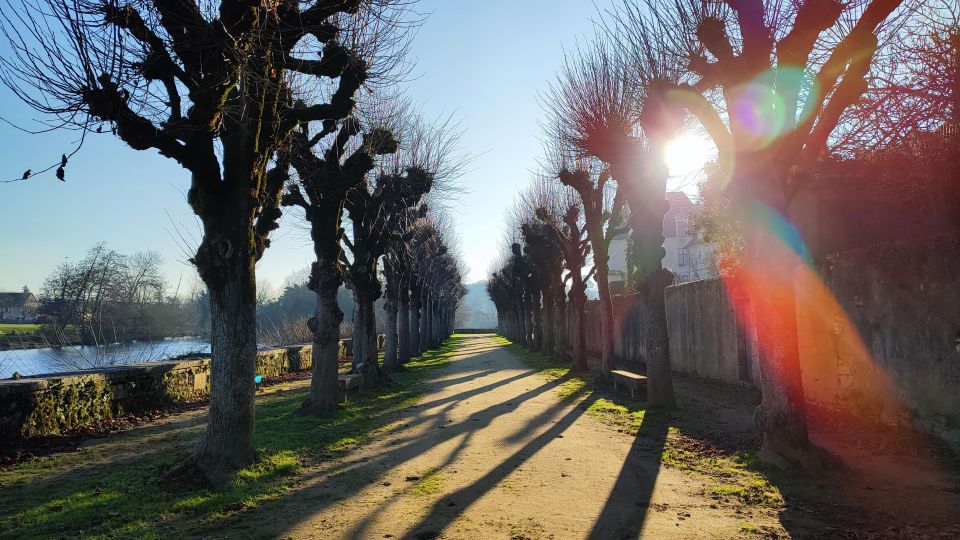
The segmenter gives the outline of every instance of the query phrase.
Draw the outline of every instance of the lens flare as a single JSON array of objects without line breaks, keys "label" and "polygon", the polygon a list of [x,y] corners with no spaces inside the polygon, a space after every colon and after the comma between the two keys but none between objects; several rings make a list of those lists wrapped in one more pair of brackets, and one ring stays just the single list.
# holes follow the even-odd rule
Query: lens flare
[{"label": "lens flare", "polygon": [[[762,326],[765,320],[792,309],[796,315],[800,365],[805,397],[808,405],[814,405],[818,411],[843,411],[844,423],[889,421],[907,414],[903,399],[882,365],[871,353],[853,322],[813,266],[810,253],[796,228],[780,213],[767,206],[757,203],[750,207],[743,221],[751,229],[757,252],[743,256],[742,266],[736,274],[723,278],[730,305],[736,306],[736,300],[744,297],[764,300],[751,305],[765,305],[767,312],[758,312],[754,318]],[[773,336],[760,334],[759,347],[761,367],[773,357]],[[764,376],[775,373],[775,369],[765,369]],[[830,413],[834,421],[841,416]]]}]

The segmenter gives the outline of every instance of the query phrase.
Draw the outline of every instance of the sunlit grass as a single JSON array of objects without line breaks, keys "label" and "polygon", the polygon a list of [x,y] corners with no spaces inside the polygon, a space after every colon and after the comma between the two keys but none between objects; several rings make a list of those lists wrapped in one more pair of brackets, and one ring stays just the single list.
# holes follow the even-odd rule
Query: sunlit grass
[{"label": "sunlit grass", "polygon": [[0,336],[4,335],[23,334],[37,334],[44,327],[40,324],[0,324]]},{"label": "sunlit grass", "polygon": [[[71,475],[72,470],[91,457],[91,450],[61,455],[0,470],[0,538],[56,538],[61,536],[92,538],[165,538],[184,535],[197,528],[209,527],[234,514],[276,498],[291,489],[301,478],[305,466],[330,458],[367,441],[375,431],[389,424],[398,413],[416,403],[427,387],[421,381],[449,362],[462,338],[456,335],[444,344],[405,365],[406,370],[392,376],[394,384],[379,391],[350,395],[348,402],[326,418],[300,414],[300,406],[306,396],[307,388],[273,392],[258,396],[256,440],[258,463],[239,472],[229,490],[215,491],[171,485],[159,480],[191,447],[174,434],[137,456],[95,466],[91,474]],[[427,492],[439,488],[439,473],[426,476],[417,487]]]},{"label": "sunlit grass", "polygon": [[443,490],[443,479],[441,471],[435,467],[431,467],[418,472],[419,479],[410,491],[417,495],[431,495],[439,493]]}]

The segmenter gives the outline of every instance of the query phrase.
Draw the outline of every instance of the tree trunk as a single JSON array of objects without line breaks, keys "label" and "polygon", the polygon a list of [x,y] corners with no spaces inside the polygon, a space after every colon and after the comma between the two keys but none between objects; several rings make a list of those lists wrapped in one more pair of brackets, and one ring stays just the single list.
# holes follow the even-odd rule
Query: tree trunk
[{"label": "tree trunk", "polygon": [[598,289],[601,335],[601,360],[600,364],[602,376],[606,379],[610,380],[610,372],[614,368],[613,355],[614,325],[612,302],[609,289],[608,272],[605,264],[599,266],[595,274]]},{"label": "tree trunk", "polygon": [[380,385],[382,376],[378,361],[377,338],[374,308],[374,296],[362,291],[360,292],[355,291],[356,313],[354,324],[354,330],[353,345],[354,349],[353,364],[353,372],[363,374],[363,383],[365,387],[376,387]]},{"label": "tree trunk", "polygon": [[533,337],[531,349],[532,351],[539,352],[543,350],[543,333],[541,300],[539,292],[535,292],[533,296],[532,305],[532,314],[531,312],[532,322]]},{"label": "tree trunk", "polygon": [[566,312],[566,303],[563,297],[563,290],[562,285],[558,290],[558,295],[555,297],[553,319],[554,325],[554,357],[557,361],[561,362],[566,359],[566,353],[568,346],[569,336],[565,330]]},{"label": "tree trunk", "polygon": [[217,486],[229,485],[233,472],[254,463],[256,454],[254,444],[255,410],[254,404],[257,349],[256,344],[256,309],[255,258],[241,226],[241,234],[220,234],[208,228],[196,258],[198,269],[209,289],[211,310],[211,353],[209,413],[206,431],[195,457],[195,463],[211,483]]},{"label": "tree trunk", "polygon": [[552,292],[548,287],[542,292],[543,304],[541,310],[541,344],[542,352],[547,356],[552,356],[554,352],[554,329],[553,322],[554,312],[552,298]]},{"label": "tree trunk", "polygon": [[384,369],[387,373],[395,372],[400,370],[400,364],[398,350],[398,307],[395,299],[388,297],[385,306],[385,344],[383,365]]},{"label": "tree trunk", "polygon": [[422,298],[419,292],[411,289],[409,327],[410,332],[409,339],[410,352],[411,356],[420,356],[420,333],[421,319],[420,315]]},{"label": "tree trunk", "polygon": [[395,372],[400,370],[400,364],[398,348],[398,301],[399,277],[390,269],[385,267],[386,285],[386,299],[384,307],[385,311],[385,338],[383,368],[385,372],[390,373]]},{"label": "tree trunk", "polygon": [[337,404],[340,328],[343,318],[343,314],[337,302],[337,294],[341,281],[336,269],[327,258],[320,257],[312,268],[310,285],[317,293],[317,305],[314,318],[308,322],[313,334],[312,367],[311,383],[309,397],[303,404],[303,408],[319,412],[335,409]]},{"label": "tree trunk", "polygon": [[646,301],[647,305],[645,310],[647,314],[648,334],[646,340],[648,387],[647,401],[651,405],[662,407],[676,407],[669,352],[669,342],[665,309],[665,288],[673,282],[673,276],[669,271],[660,270],[648,276],[642,287],[646,289],[642,296]]},{"label": "tree trunk", "polygon": [[407,363],[410,359],[410,318],[409,291],[405,282],[401,282],[398,298],[397,314],[398,322],[397,326],[398,340],[398,360],[401,365]]},{"label": "tree trunk", "polygon": [[[747,257],[746,282],[748,294],[755,305],[760,358],[762,402],[755,412],[756,424],[764,436],[759,456],[762,462],[782,468],[800,464],[806,467],[819,468],[821,456],[810,443],[808,435],[797,332],[795,291],[792,278],[796,262],[796,255],[792,253],[768,232],[755,230],[747,239]],[[755,222],[754,228],[763,228],[764,224]]]},{"label": "tree trunk", "polygon": [[[665,311],[664,288],[673,282],[672,275],[662,269],[662,260],[665,255],[663,229],[663,220],[670,206],[666,199],[666,182],[668,173],[665,163],[657,157],[664,155],[662,145],[657,144],[647,153],[649,175],[640,178],[636,167],[616,167],[613,172],[620,184],[628,187],[624,192],[630,209],[631,235],[630,266],[635,270],[634,282],[646,304],[643,308],[646,315],[647,334],[645,343],[648,380],[648,404],[663,407],[675,407],[675,401],[669,352],[669,342]],[[631,162],[637,158],[633,154],[627,161]]]},{"label": "tree trunk", "polygon": [[764,438],[759,456],[761,462],[781,468],[798,465],[813,469],[822,468],[824,455],[810,443],[807,426],[797,330],[795,289],[793,279],[794,271],[800,262],[799,257],[771,226],[783,218],[786,204],[776,186],[782,185],[764,168],[749,168],[751,161],[745,159],[731,183],[735,189],[745,191],[734,194],[737,215],[744,216],[744,235],[745,245],[744,264],[738,277],[755,307],[759,347],[762,401],[755,412],[755,420]]},{"label": "tree trunk", "polygon": [[429,312],[430,304],[428,293],[423,292],[421,296],[421,307],[419,317],[420,324],[419,333],[419,347],[418,354],[422,355],[429,347],[430,334],[429,330],[430,316]]},{"label": "tree trunk", "polygon": [[581,372],[589,370],[586,353],[586,338],[584,314],[584,307],[586,299],[581,291],[578,297],[571,298],[568,309],[571,310],[570,316],[571,334],[572,341],[571,345],[572,365],[572,370]]}]

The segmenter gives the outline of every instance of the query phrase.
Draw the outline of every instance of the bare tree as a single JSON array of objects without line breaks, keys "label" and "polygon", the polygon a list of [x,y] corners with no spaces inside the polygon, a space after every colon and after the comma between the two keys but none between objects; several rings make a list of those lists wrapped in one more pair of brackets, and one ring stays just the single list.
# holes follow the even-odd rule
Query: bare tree
[{"label": "bare tree", "polygon": [[[255,262],[261,257],[280,216],[280,195],[287,176],[286,157],[281,153],[273,170],[267,171],[277,152],[296,126],[315,121],[329,123],[348,116],[354,105],[352,96],[371,75],[371,69],[349,45],[353,28],[374,28],[391,15],[389,0],[326,0],[248,4],[227,0],[199,4],[153,0],[141,3],[89,0],[27,0],[8,2],[0,12],[0,23],[12,51],[3,61],[3,80],[14,94],[61,126],[100,133],[103,125],[134,150],[155,150],[183,166],[192,175],[188,201],[205,227],[202,240],[192,260],[210,291],[212,364],[210,412],[206,433],[196,453],[180,470],[196,466],[213,484],[228,485],[233,471],[254,462]],[[305,104],[295,96],[302,88],[290,83],[305,77],[331,87],[328,101]]]},{"label": "bare tree", "polygon": [[793,463],[821,464],[819,452],[814,452],[807,433],[797,334],[794,291],[788,283],[796,260],[779,247],[774,232],[767,227],[771,214],[785,214],[788,204],[821,155],[843,112],[858,100],[867,88],[867,79],[885,22],[903,4],[903,0],[807,0],[787,3],[774,0],[711,2],[675,2],[669,8],[651,0],[627,1],[610,17],[625,41],[651,24],[670,31],[657,34],[688,68],[681,81],[666,90],[671,100],[693,114],[717,144],[721,166],[729,178],[732,206],[744,221],[746,252],[745,268],[751,268],[749,291],[755,302],[761,346],[763,402],[755,415],[764,438],[761,456],[763,462],[783,466]]},{"label": "bare tree", "polygon": [[551,175],[557,177],[562,184],[575,190],[580,195],[586,233],[592,247],[593,263],[592,276],[597,285],[599,294],[601,329],[601,371],[606,379],[613,368],[613,353],[614,327],[612,303],[609,285],[609,245],[613,239],[626,233],[629,227],[624,214],[623,190],[618,185],[612,184],[609,170],[594,158],[578,158],[561,140],[552,148],[548,147],[549,156],[547,165]]},{"label": "bare tree", "polygon": [[678,116],[663,95],[663,89],[676,73],[670,57],[654,38],[654,32],[641,27],[634,35],[635,39],[626,43],[614,41],[603,35],[597,37],[591,47],[583,48],[567,56],[558,83],[553,86],[547,100],[553,119],[552,138],[567,144],[576,157],[597,159],[605,165],[604,174],[611,176],[629,207],[628,221],[631,233],[630,265],[639,279],[630,285],[641,294],[647,306],[648,322],[646,357],[650,379],[648,394],[651,403],[662,406],[674,406],[666,323],[664,288],[672,282],[672,276],[662,268],[663,250],[662,222],[668,206],[665,200],[667,172],[664,160],[664,148],[678,130]]}]

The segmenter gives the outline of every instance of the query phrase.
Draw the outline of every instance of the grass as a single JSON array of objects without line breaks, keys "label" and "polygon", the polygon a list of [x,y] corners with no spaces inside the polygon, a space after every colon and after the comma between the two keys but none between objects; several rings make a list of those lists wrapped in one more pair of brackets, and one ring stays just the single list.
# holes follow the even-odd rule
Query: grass
[{"label": "grass", "polygon": [[[194,437],[178,433],[166,434],[161,441],[144,441],[142,451],[129,457],[93,455],[93,450],[57,455],[49,459],[20,464],[0,471],[0,537],[21,539],[63,537],[106,538],[163,538],[180,535],[195,527],[208,527],[238,512],[276,498],[295,487],[306,466],[335,456],[367,441],[375,431],[389,424],[397,413],[417,403],[426,388],[422,380],[448,363],[461,338],[455,335],[440,348],[429,352],[405,365],[409,369],[393,376],[395,384],[379,391],[350,396],[350,402],[326,418],[298,414],[308,389],[275,391],[258,396],[256,436],[258,463],[238,472],[229,490],[217,491],[170,485],[160,481],[161,476],[186,454]],[[428,491],[439,488],[440,475],[430,474],[416,488]],[[75,471],[89,465],[88,471]],[[90,465],[95,458],[103,461]]]},{"label": "grass", "polygon": [[419,478],[416,484],[409,490],[414,494],[423,496],[436,494],[441,492],[443,488],[443,479],[441,471],[433,466],[416,473]]},{"label": "grass", "polygon": [[43,327],[41,324],[0,324],[0,336],[17,336],[38,335]]},{"label": "grass", "polygon": [[[598,376],[592,372],[576,373],[571,371],[568,364],[558,362],[549,356],[530,351],[524,347],[501,337],[495,337],[497,343],[503,345],[546,378],[557,383],[556,393],[560,399],[581,403],[586,413],[606,424],[632,434],[637,433],[643,421],[646,411],[646,404],[625,394],[608,394],[606,387],[598,387]],[[593,398],[587,402],[588,395]]]},{"label": "grass", "polygon": [[[660,451],[660,464],[692,474],[708,476],[718,483],[707,495],[721,502],[731,502],[780,508],[785,502],[778,489],[770,483],[765,473],[761,470],[756,454],[751,447],[733,450],[717,448],[708,437],[699,436],[704,427],[712,426],[711,411],[692,403],[676,411],[657,411],[656,422],[666,422],[666,439]],[[577,402],[587,413],[610,427],[631,435],[639,435],[648,411],[646,404],[631,397],[627,394],[613,393],[606,384],[599,385],[599,376],[594,373],[575,373],[570,371],[569,366],[543,354],[532,352],[523,346],[497,336],[496,341],[504,346],[547,379],[557,382],[556,394],[559,399]]]}]

